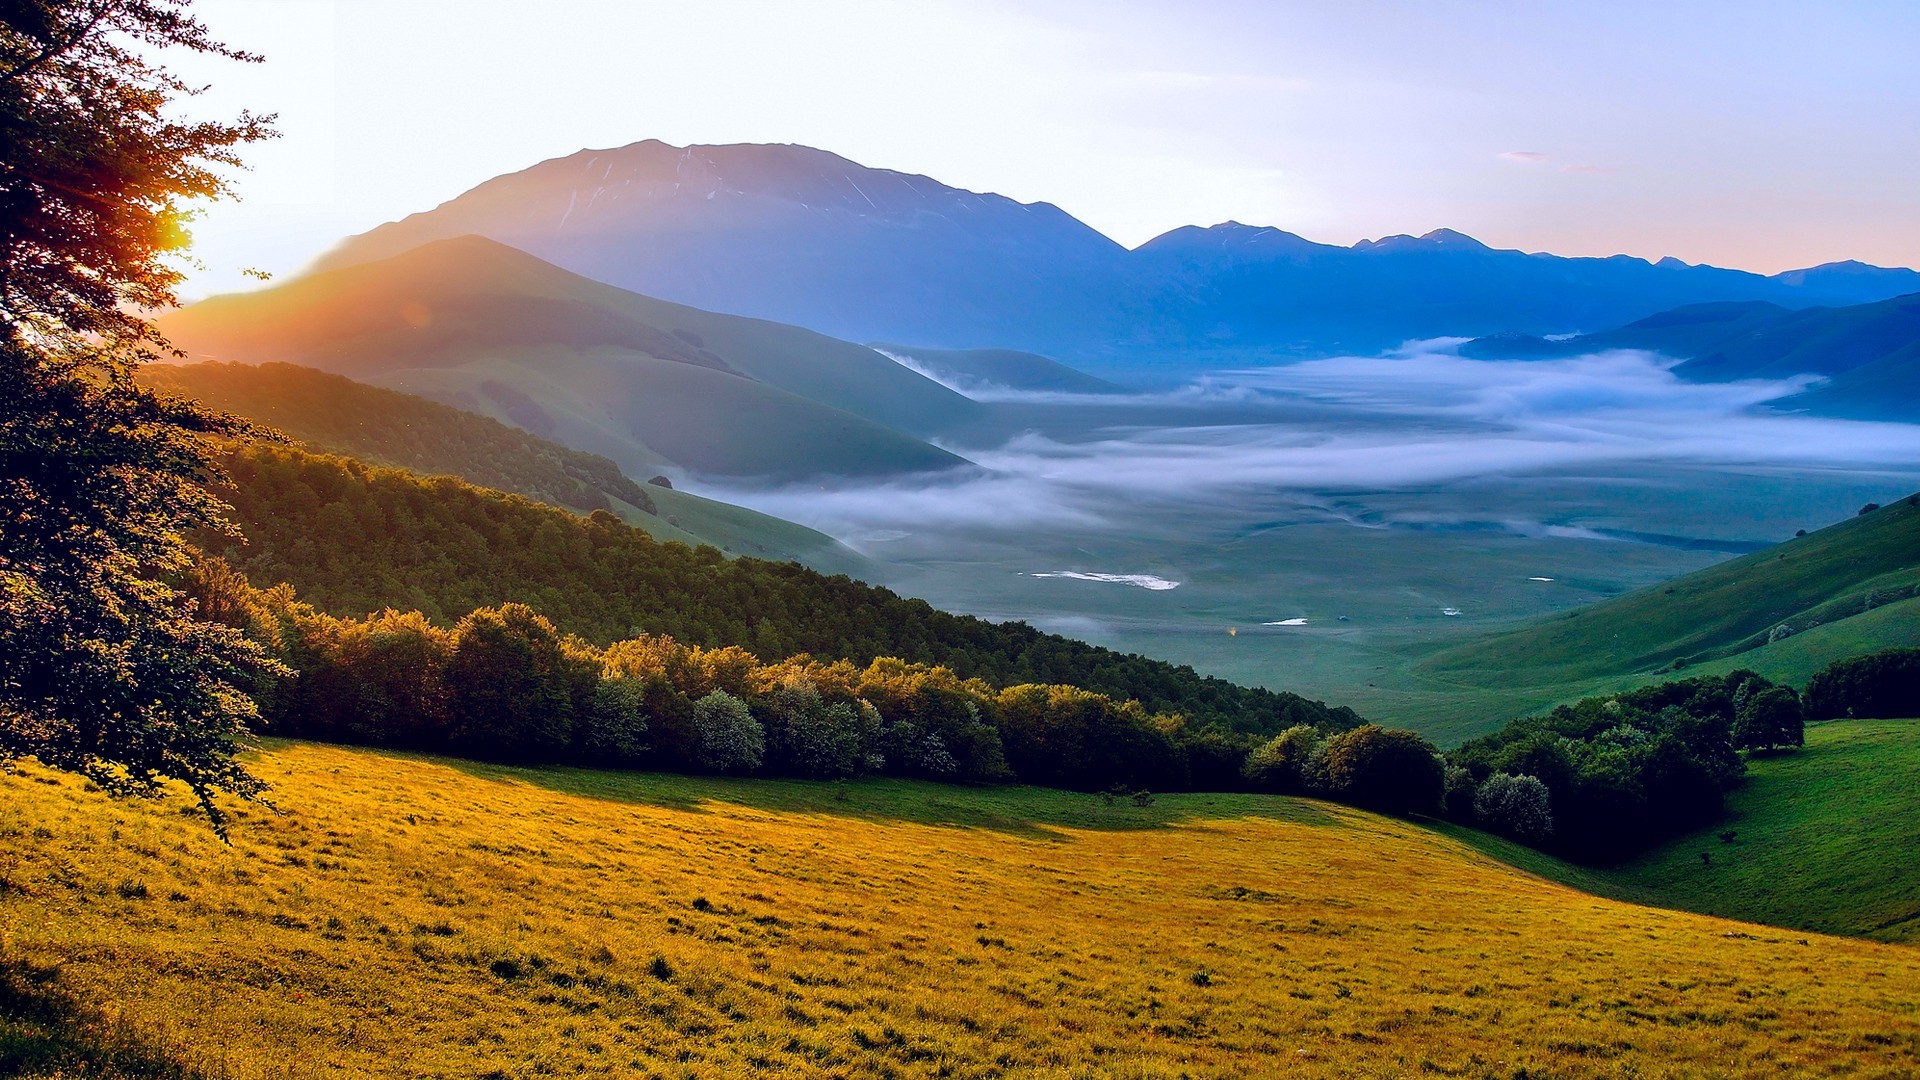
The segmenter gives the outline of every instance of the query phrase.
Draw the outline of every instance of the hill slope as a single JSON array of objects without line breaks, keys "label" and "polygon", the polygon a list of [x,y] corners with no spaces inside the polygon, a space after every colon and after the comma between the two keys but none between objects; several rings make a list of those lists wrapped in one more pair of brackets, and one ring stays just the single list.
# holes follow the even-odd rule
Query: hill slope
[{"label": "hill slope", "polygon": [[188,365],[151,365],[140,376],[149,385],[199,400],[281,431],[311,449],[430,475],[453,475],[474,484],[585,513],[606,508],[660,541],[711,545],[727,551],[838,569],[857,566],[859,557],[824,534],[747,509],[632,480],[611,460],[555,444],[494,420],[411,395],[359,383],[313,369],[275,362],[256,365],[208,363]]},{"label": "hill slope", "polygon": [[0,896],[9,966],[88,1000],[111,1002],[123,1028],[171,1045],[175,1058],[247,1077],[288,1075],[290,1067],[350,1075],[1245,1076],[1284,1067],[1287,1076],[1902,1075],[1920,1053],[1920,952],[1888,944],[1794,934],[1599,899],[1518,871],[1418,827],[1326,804],[1260,797],[1164,796],[1148,807],[1031,789],[968,790],[897,782],[814,785],[499,769],[309,745],[275,745],[256,761],[283,812],[239,812],[229,850],[175,804],[118,804],[44,774],[0,776],[0,822],[18,854]]},{"label": "hill slope", "polygon": [[1171,664],[1040,632],[1023,623],[997,623],[951,614],[843,576],[829,577],[798,565],[745,558],[728,561],[718,551],[663,544],[605,514],[585,520],[559,509],[473,488],[447,476],[431,479],[283,447],[238,449],[228,462],[236,520],[248,536],[245,544],[216,536],[202,537],[203,547],[228,559],[262,589],[285,581],[304,599],[330,614],[358,617],[393,606],[448,624],[479,607],[515,602],[531,605],[566,631],[602,644],[644,633],[670,635],[682,642],[712,648],[734,644],[770,660],[803,653],[865,665],[880,656],[943,666],[1000,686],[1024,683],[1069,684],[1144,704],[1151,712],[1181,713],[1194,723],[1263,733],[1328,719],[1328,708],[1290,693],[1243,687]]},{"label": "hill slope", "polygon": [[1611,600],[1550,617],[1445,650],[1419,666],[1422,673],[1455,679],[1483,676],[1511,686],[1544,686],[1647,672],[1683,660],[1694,662],[1734,657],[1817,622],[1823,626],[1911,596],[1920,578],[1920,495],[1776,546]]},{"label": "hill slope", "polygon": [[1003,391],[1096,394],[1120,392],[1120,387],[1038,354],[1001,349],[946,350],[886,344],[873,347],[950,386],[959,387],[963,392],[990,394]]},{"label": "hill slope", "polygon": [[412,392],[493,417],[578,448],[606,454],[636,472],[666,461],[700,473],[790,480],[816,474],[863,475],[949,468],[961,460],[918,439],[976,415],[976,404],[870,350],[797,328],[684,308],[591,281],[489,240],[461,236],[368,264],[306,277],[260,292],[212,298],[160,319],[161,330],[194,358],[297,363]]},{"label": "hill slope", "polygon": [[[1694,835],[1678,839],[1625,865],[1604,872],[1606,877],[1655,901],[1688,910],[1821,932],[1920,944],[1920,902],[1912,840],[1920,826],[1920,721],[1844,721],[1809,725],[1805,750],[1779,757],[1751,759],[1747,783],[1729,797],[1726,819]],[[1735,834],[1729,843],[1719,837],[1728,830]]]},{"label": "hill slope", "polygon": [[1685,303],[1761,299],[1793,307],[1877,300],[1920,288],[1920,275],[1910,270],[1824,267],[1770,277],[1667,260],[1567,258],[1487,247],[1448,229],[1339,247],[1234,222],[1176,229],[1130,252],[1056,207],[956,189],[924,176],[867,167],[822,150],[790,145],[672,146],[650,139],[619,148],[586,150],[491,179],[437,207],[346,240],[319,265],[332,268],[381,259],[430,241],[471,233],[489,236],[593,278],[700,307],[781,320],[855,341],[899,341],[944,348],[1005,347],[1147,371],[1167,365],[1217,366],[1219,353],[1385,348],[1413,338],[1483,334],[1511,329],[1540,334],[1607,327]]}]

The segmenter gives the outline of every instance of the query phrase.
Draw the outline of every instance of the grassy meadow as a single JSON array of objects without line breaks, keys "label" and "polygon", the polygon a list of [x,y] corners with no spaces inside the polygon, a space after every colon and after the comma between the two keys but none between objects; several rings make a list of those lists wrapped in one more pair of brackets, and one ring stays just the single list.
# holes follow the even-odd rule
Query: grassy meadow
[{"label": "grassy meadow", "polygon": [[1915,894],[1915,822],[1920,822],[1920,721],[1845,721],[1809,725],[1805,750],[1793,754],[1750,759],[1748,782],[1730,796],[1727,817],[1713,826],[1667,844],[1606,875],[1673,906],[1773,924],[1920,944],[1920,895]]},{"label": "grassy meadow", "polygon": [[129,1075],[153,1075],[169,1059],[211,1076],[1107,1076],[1158,1077],[1911,1075],[1920,1065],[1920,952],[1899,945],[1786,931],[1596,897],[1500,862],[1451,835],[1325,803],[1252,796],[1162,796],[1147,804],[1029,788],[969,789],[903,782],[791,783],[494,767],[309,744],[272,743],[254,760],[280,810],[236,809],[230,848],[215,839],[186,802],[112,802],[73,779],[28,768],[0,779],[0,981],[14,1016],[94,1014],[91,1023],[0,1023],[0,1067],[84,1053],[87,1038],[128,1049]]}]

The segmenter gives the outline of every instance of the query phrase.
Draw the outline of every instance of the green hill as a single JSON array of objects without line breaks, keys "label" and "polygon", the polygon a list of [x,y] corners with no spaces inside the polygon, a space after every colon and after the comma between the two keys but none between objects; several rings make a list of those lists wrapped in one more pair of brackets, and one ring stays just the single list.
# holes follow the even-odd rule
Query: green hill
[{"label": "green hill", "polygon": [[963,463],[921,439],[975,417],[978,405],[866,348],[793,327],[680,307],[590,281],[492,241],[465,236],[428,245],[382,261],[304,277],[270,289],[209,299],[161,319],[162,331],[191,357],[252,362],[284,360],[427,396],[611,458],[636,473],[668,461],[692,472],[787,481],[819,474],[867,475],[938,470]]},{"label": "green hill", "polygon": [[1243,687],[1167,663],[1040,632],[1023,623],[997,623],[951,614],[843,576],[827,576],[797,564],[724,558],[718,550],[660,543],[606,513],[584,519],[560,509],[470,486],[453,477],[429,478],[279,446],[237,447],[227,464],[232,486],[226,493],[247,540],[206,535],[200,542],[264,588],[285,582],[305,600],[333,615],[360,617],[389,607],[419,611],[446,625],[479,607],[523,602],[562,628],[600,645],[642,633],[670,635],[683,643],[711,648],[732,645],[771,659],[805,654],[866,664],[881,656],[940,666],[1002,686],[1024,683],[1067,684],[1141,703],[1155,713],[1181,713],[1197,727],[1215,724],[1251,733],[1274,732],[1297,723],[1352,726],[1359,718],[1289,693]]},{"label": "green hill", "polygon": [[1845,720],[1807,725],[1805,748],[1788,754],[1749,758],[1745,783],[1728,795],[1725,815],[1711,825],[1669,841],[1621,865],[1602,869],[1578,868],[1505,841],[1450,827],[1448,831],[1508,862],[1575,887],[1624,900],[1809,931],[1920,944],[1920,893],[1916,893],[1913,839],[1920,826],[1920,720]]},{"label": "green hill", "polygon": [[1729,797],[1727,817],[1713,826],[1667,844],[1604,875],[1662,904],[1720,916],[1820,932],[1920,943],[1920,897],[1914,837],[1920,834],[1920,721],[1844,721],[1809,725],[1804,751],[1750,760],[1748,781]]},{"label": "green hill", "polygon": [[660,541],[707,544],[732,552],[838,570],[859,567],[860,557],[824,534],[757,512],[683,492],[635,482],[607,458],[564,447],[505,424],[432,401],[292,364],[205,364],[148,366],[140,376],[149,385],[196,399],[279,430],[309,448],[429,475],[453,475],[475,484],[585,513],[608,509]]},{"label": "green hill", "polygon": [[[1674,666],[1738,658],[1815,627],[1846,651],[1825,656],[1821,663],[1898,641],[1881,641],[1878,634],[1852,635],[1838,629],[1854,618],[1911,597],[1920,586],[1920,496],[1914,496],[1795,540],[1607,601],[1543,619],[1442,651],[1417,666],[1417,673],[1449,681],[1508,687],[1548,687],[1598,679],[1643,675]],[[1900,619],[1880,628],[1900,637]]]}]

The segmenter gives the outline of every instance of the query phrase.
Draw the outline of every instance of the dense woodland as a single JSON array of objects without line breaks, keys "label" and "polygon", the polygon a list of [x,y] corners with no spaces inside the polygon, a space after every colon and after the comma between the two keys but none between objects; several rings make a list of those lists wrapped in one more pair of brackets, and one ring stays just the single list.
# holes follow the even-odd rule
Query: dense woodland
[{"label": "dense woodland", "polygon": [[389,608],[420,612],[430,622],[447,628],[477,609],[522,602],[562,630],[599,646],[646,634],[703,648],[734,646],[768,659],[806,654],[865,666],[880,658],[947,668],[957,676],[1003,687],[1024,684],[1073,685],[1160,713],[1179,713],[1191,724],[1265,736],[1302,724],[1336,731],[1362,723],[1356,713],[1283,692],[1243,687],[1161,661],[1100,648],[1014,623],[994,623],[938,611],[927,604],[840,576],[828,577],[796,564],[728,558],[716,549],[658,542],[604,512],[585,517],[442,477],[432,479],[285,447],[254,445],[234,449],[225,463],[231,481],[224,491],[247,540],[208,534],[200,541],[260,587],[290,583],[301,599],[336,617],[363,617]]}]

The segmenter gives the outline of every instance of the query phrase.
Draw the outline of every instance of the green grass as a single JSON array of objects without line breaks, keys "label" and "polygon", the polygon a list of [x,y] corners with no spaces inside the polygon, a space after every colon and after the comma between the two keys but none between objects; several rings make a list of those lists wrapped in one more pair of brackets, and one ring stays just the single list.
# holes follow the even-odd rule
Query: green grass
[{"label": "green grass", "polygon": [[[1920,721],[1836,721],[1809,726],[1807,746],[1798,753],[1750,760],[1748,781],[1730,799],[1725,821],[1676,840],[1603,876],[1661,904],[1720,916],[1820,932],[1920,944]],[[1727,830],[1736,834],[1730,843],[1719,838]]]},{"label": "green grass", "polygon": [[[1596,679],[1655,674],[1681,659],[1690,663],[1736,657],[1763,644],[1770,629],[1783,624],[1804,628],[1809,618],[1834,618],[1850,599],[1870,588],[1910,588],[1920,583],[1920,505],[1910,498],[1789,542],[1611,600],[1540,620],[1438,653],[1416,670],[1442,680],[1508,687],[1556,687]],[[1805,648],[1826,640],[1847,648],[1847,634],[1830,632]]]}]

